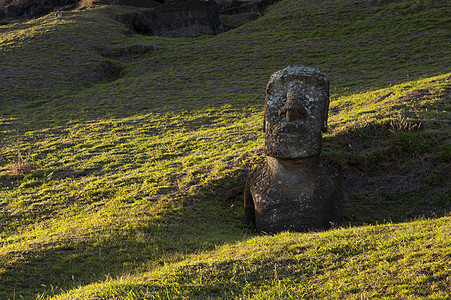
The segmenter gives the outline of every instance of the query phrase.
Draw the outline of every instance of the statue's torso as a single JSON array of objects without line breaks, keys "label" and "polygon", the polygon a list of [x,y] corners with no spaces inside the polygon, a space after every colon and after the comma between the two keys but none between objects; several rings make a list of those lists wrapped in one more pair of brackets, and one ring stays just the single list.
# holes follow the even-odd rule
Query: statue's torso
[{"label": "statue's torso", "polygon": [[286,230],[295,231],[304,231],[314,228],[328,228],[331,222],[340,222],[335,218],[336,211],[340,206],[342,199],[341,186],[338,174],[335,169],[318,160],[311,164],[287,164],[274,166],[274,162],[268,161],[253,173],[248,183],[254,204],[256,226],[260,231],[273,232]]}]

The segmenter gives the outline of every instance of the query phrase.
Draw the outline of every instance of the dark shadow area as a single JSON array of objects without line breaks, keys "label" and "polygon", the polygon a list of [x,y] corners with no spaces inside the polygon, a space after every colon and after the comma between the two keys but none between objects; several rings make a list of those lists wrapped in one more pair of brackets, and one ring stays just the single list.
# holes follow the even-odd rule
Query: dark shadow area
[{"label": "dark shadow area", "polygon": [[451,211],[451,198],[450,157],[449,132],[425,130],[435,124],[424,124],[406,123],[404,128],[395,128],[391,125],[369,125],[326,140],[323,158],[338,168],[344,176],[344,190],[347,197],[344,203],[344,225],[350,224],[354,226],[390,222],[399,223],[424,218],[438,218],[448,215]]},{"label": "dark shadow area", "polygon": [[101,62],[96,66],[94,71],[93,72],[94,77],[98,80],[102,82],[112,82],[120,78],[122,74],[123,70],[123,69],[122,65],[112,60],[106,60]]},{"label": "dark shadow area", "polygon": [[44,1],[38,0],[2,0],[0,3],[0,20],[5,19],[10,19],[25,20],[42,16],[56,10],[68,10],[76,8],[78,4],[79,0],[48,0]]},{"label": "dark shadow area", "polygon": [[[4,25],[10,22],[22,21],[43,16],[53,11],[66,10],[71,10],[77,8],[83,9],[84,8],[95,5],[121,5],[145,8],[150,8],[158,6],[165,1],[161,0],[156,1],[152,0],[44,0],[46,1],[38,0],[1,0],[0,3],[0,25]],[[1,21],[3,18],[6,21]]]},{"label": "dark shadow area", "polygon": [[164,3],[166,1],[162,0],[80,0],[80,7],[82,8],[91,7],[97,5],[119,5],[136,7],[145,8],[151,8],[156,7]]}]

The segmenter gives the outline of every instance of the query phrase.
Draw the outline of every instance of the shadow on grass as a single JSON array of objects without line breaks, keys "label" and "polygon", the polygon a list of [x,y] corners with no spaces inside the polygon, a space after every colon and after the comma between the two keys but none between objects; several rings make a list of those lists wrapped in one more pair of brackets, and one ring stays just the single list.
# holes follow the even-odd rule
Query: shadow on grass
[{"label": "shadow on grass", "polygon": [[451,180],[449,171],[451,167],[448,147],[450,135],[448,130],[430,130],[433,125],[427,123],[422,126],[407,126],[403,129],[396,129],[385,124],[376,126],[370,125],[356,129],[343,135],[335,136],[326,140],[323,158],[340,169],[344,177],[344,189],[347,196],[344,205],[344,223],[355,226],[389,222],[397,223],[410,221],[421,218],[436,218],[448,215],[451,210]]}]

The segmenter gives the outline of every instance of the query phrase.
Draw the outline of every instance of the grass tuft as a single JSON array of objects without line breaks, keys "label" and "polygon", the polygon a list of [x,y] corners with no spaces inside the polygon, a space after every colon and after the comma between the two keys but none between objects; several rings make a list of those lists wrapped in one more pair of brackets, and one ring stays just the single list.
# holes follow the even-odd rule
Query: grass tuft
[{"label": "grass tuft", "polygon": [[22,177],[32,172],[32,167],[30,163],[29,163],[27,159],[24,159],[20,151],[18,151],[17,162],[13,163],[10,168],[10,171],[13,176],[18,177]]}]

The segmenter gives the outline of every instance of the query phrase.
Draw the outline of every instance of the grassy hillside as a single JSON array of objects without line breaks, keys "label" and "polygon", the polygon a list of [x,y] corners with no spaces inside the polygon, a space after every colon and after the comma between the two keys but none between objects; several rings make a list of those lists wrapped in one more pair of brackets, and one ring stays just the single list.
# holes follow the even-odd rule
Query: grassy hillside
[{"label": "grassy hillside", "polygon": [[[342,0],[306,1],[286,0],[276,3],[260,19],[218,36],[172,39],[135,35],[112,17],[132,8],[114,6],[52,14],[28,22],[0,25],[0,299],[140,299],[207,298],[244,299],[355,298],[448,299],[451,286],[451,205],[450,46],[451,6],[443,1],[400,0],[381,5],[369,5],[369,1]],[[326,232],[292,233],[264,236],[243,225],[242,194],[244,181],[249,171],[264,160],[262,127],[265,84],[272,73],[294,63],[315,66],[331,80],[331,105],[323,157],[342,171],[346,196],[343,226]]]}]

